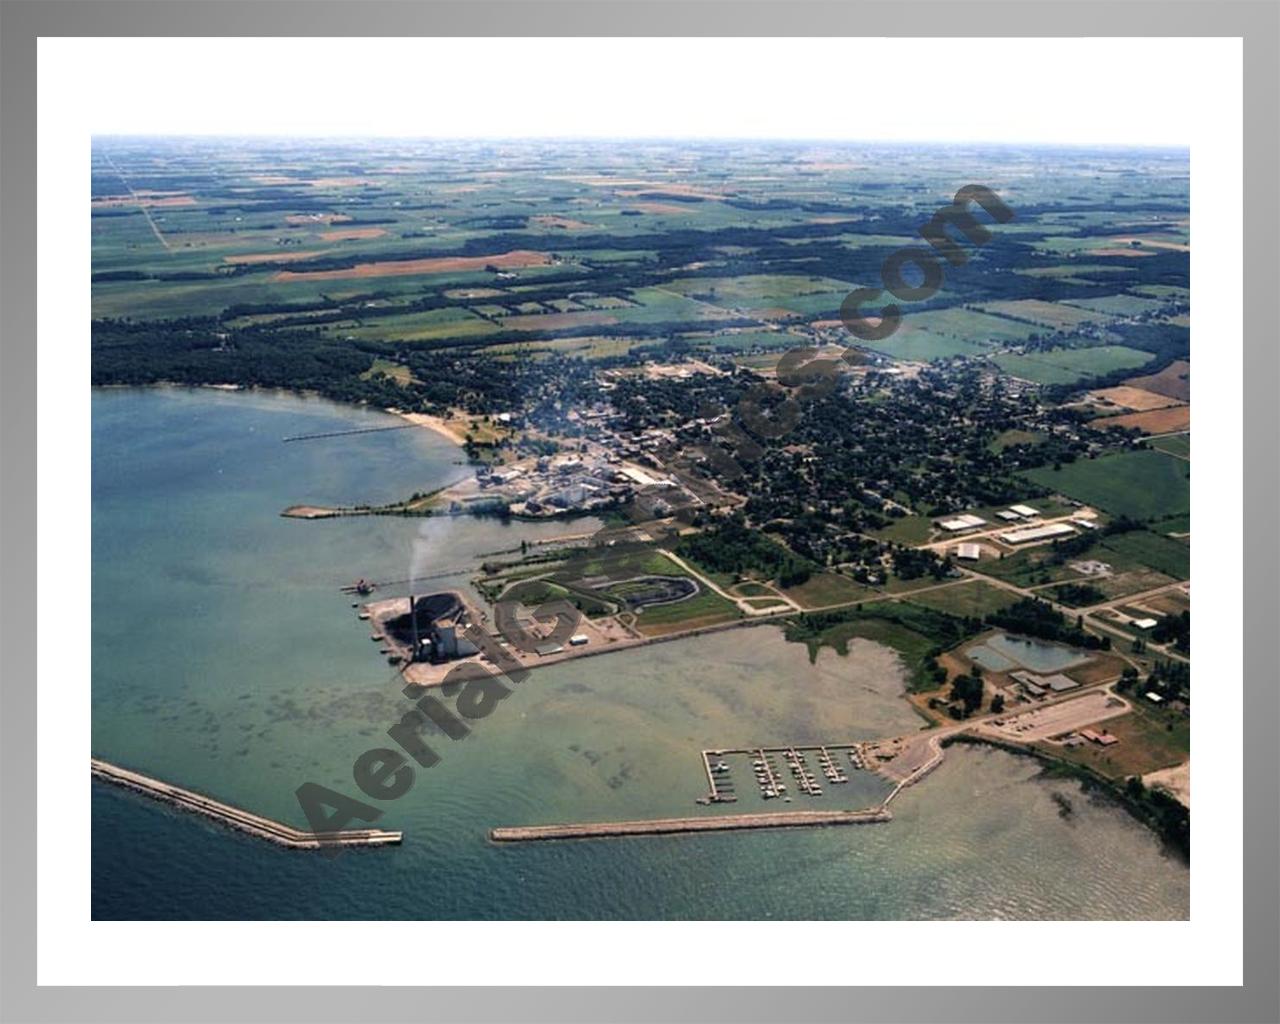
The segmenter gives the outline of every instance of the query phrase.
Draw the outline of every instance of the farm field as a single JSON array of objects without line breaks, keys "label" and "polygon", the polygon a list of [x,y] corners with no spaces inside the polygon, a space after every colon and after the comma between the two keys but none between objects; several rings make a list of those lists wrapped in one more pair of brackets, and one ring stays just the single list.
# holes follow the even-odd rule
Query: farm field
[{"label": "farm field", "polygon": [[1191,455],[1191,444],[1190,431],[1186,433],[1178,434],[1153,439],[1150,443],[1153,448],[1179,458],[1189,459]]},{"label": "farm field", "polygon": [[1189,405],[1180,405],[1151,410],[1101,418],[1090,421],[1090,426],[1099,429],[1121,428],[1128,429],[1135,429],[1147,434],[1159,434],[1190,430],[1191,410]]},{"label": "farm field", "polygon": [[1184,402],[1190,401],[1190,363],[1183,359],[1172,363],[1164,369],[1155,374],[1130,378],[1123,383],[1127,385],[1151,391]]},{"label": "farm field", "polygon": [[1143,531],[1133,531],[1104,538],[1096,548],[1097,553],[1090,556],[1120,565],[1131,563],[1139,563],[1177,579],[1187,579],[1190,575],[1190,549],[1186,544],[1160,533]]},{"label": "farm field", "polygon": [[1047,302],[1036,298],[984,304],[981,308],[986,312],[1005,316],[1013,319],[1030,321],[1058,331],[1064,331],[1083,324],[1104,323],[1112,318],[1104,311],[1096,311],[1063,303]]},{"label": "farm field", "polygon": [[1090,397],[1101,402],[1135,412],[1143,412],[1167,407],[1178,403],[1179,400],[1153,392],[1130,386],[1124,385],[1090,392]]},{"label": "farm field", "polygon": [[1097,312],[1108,316],[1131,317],[1155,312],[1165,307],[1167,303],[1158,299],[1124,294],[1110,296],[1071,300],[1067,304],[1081,310]]},{"label": "farm field", "polygon": [[1122,346],[1103,345],[1089,348],[1055,349],[1050,351],[1021,354],[1003,353],[991,357],[992,361],[1006,373],[1040,384],[1071,384],[1087,378],[1142,365],[1150,361],[1150,353]]},{"label": "farm field", "polygon": [[1114,515],[1122,515],[1142,521],[1190,511],[1190,465],[1156,451],[1130,451],[1063,464],[1059,470],[1047,467],[1025,471],[1022,475],[1033,482],[1100,508]]}]

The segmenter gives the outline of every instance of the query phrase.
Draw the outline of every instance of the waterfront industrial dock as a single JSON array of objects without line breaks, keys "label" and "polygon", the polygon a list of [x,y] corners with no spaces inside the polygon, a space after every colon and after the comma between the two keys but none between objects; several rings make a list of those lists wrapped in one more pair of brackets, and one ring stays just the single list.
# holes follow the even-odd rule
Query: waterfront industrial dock
[{"label": "waterfront industrial dock", "polygon": [[401,843],[402,832],[376,829],[339,830],[329,833],[307,832],[218,801],[199,793],[146,776],[95,758],[91,758],[91,772],[94,777],[212,819],[224,825],[290,849],[317,849],[324,847],[380,846]]}]

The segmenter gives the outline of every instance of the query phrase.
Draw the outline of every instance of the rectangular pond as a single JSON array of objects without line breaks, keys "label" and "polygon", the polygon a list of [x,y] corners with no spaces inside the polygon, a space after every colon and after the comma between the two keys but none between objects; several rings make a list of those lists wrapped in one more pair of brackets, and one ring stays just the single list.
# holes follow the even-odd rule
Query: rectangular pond
[{"label": "rectangular pond", "polygon": [[1082,650],[1040,640],[1003,634],[997,634],[984,643],[968,649],[965,653],[972,661],[990,671],[999,672],[1020,668],[1041,674],[1058,672],[1088,662],[1092,656]]}]

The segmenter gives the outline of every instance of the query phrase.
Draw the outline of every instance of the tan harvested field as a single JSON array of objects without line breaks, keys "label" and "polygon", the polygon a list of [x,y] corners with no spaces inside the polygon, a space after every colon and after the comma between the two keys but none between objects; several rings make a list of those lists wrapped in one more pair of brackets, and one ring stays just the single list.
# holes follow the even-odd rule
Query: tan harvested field
[{"label": "tan harvested field", "polygon": [[284,250],[276,252],[270,252],[224,256],[224,263],[250,265],[264,263],[300,261],[329,254],[330,250]]},{"label": "tan harvested field", "polygon": [[501,322],[503,327],[518,330],[561,330],[584,326],[609,325],[618,323],[617,318],[607,313],[587,311],[556,314],[538,314],[522,315],[503,318]]},{"label": "tan harvested field", "polygon": [[1136,412],[1144,412],[1156,409],[1161,409],[1176,404],[1178,400],[1171,397],[1137,387],[1123,385],[1090,392],[1092,398]]},{"label": "tan harvested field", "polygon": [[1190,401],[1190,362],[1180,360],[1172,363],[1157,374],[1126,379],[1125,384],[1157,393],[1181,401]]},{"label": "tan harvested field", "polygon": [[320,233],[320,238],[325,241],[337,241],[370,239],[382,236],[387,233],[385,229],[378,227],[366,227],[363,228],[339,229]]},{"label": "tan harvested field", "polygon": [[1190,428],[1190,405],[1178,405],[1164,408],[1096,419],[1090,422],[1091,426],[1103,429],[1117,427],[1137,429],[1148,434],[1160,434],[1186,430]]},{"label": "tan harvested field", "polygon": [[405,276],[478,271],[490,265],[504,270],[547,265],[551,259],[548,253],[525,250],[514,250],[506,253],[471,257],[443,257],[396,261],[377,261],[358,264],[349,268],[319,271],[282,271],[273,276],[273,280],[283,282],[298,280],[338,280],[387,276]]}]

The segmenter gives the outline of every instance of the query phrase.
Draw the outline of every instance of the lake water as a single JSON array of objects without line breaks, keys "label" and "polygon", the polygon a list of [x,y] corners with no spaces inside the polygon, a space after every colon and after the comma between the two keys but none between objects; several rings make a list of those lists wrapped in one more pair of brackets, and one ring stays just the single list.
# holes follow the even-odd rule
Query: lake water
[{"label": "lake water", "polygon": [[[379,826],[405,830],[403,846],[326,856],[286,851],[100,784],[93,791],[93,915],[99,919],[348,918],[426,919],[603,918],[1184,918],[1188,912],[1189,870],[1122,811],[1067,782],[1042,780],[1035,762],[993,750],[954,747],[935,774],[894,801],[894,822],[880,826],[496,846],[486,839],[492,826],[719,812],[694,803],[707,789],[698,753],[705,747],[853,740],[908,731],[921,723],[900,698],[904,676],[893,651],[856,640],[845,658],[824,650],[814,663],[774,627],[761,626],[538,669],[460,742],[439,739],[440,764],[420,771],[406,796],[384,804]],[[417,573],[456,571],[431,586],[465,585],[480,556],[594,524],[505,524],[495,520],[370,518],[300,521],[278,516],[287,504],[381,501],[438,486],[466,472],[456,448],[428,431],[404,430],[284,444],[284,436],[394,423],[384,415],[291,396],[174,389],[109,390],[93,394],[93,748],[96,755],[297,825],[306,825],[293,791],[309,780],[355,795],[351,762],[385,736],[409,705],[340,587],[360,577],[393,582]],[[854,771],[848,786],[828,786],[819,806],[859,806],[883,798],[882,781]],[[738,775],[739,810],[764,809],[746,775]],[[1075,811],[1062,818],[1054,793],[1067,795]]]},{"label": "lake water", "polygon": [[998,672],[1016,668],[1021,668],[1040,674],[1054,673],[1090,661],[1090,654],[1080,650],[1031,638],[997,634],[982,644],[969,649],[965,653],[972,660],[988,670]]}]

